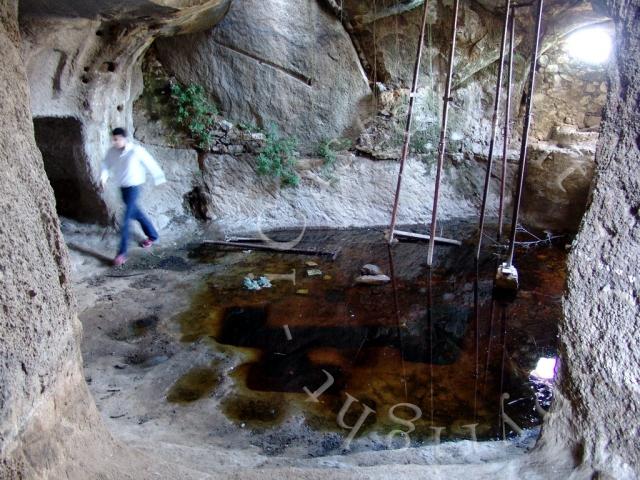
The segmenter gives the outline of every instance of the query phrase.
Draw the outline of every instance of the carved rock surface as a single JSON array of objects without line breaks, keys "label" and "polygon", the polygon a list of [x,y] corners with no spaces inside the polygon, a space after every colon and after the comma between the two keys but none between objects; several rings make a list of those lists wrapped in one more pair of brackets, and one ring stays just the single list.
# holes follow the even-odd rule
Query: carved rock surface
[{"label": "carved rock surface", "polygon": [[[20,2],[21,48],[30,88],[32,114],[42,124],[40,139],[50,136],[55,139],[41,144],[45,164],[56,159],[56,151],[46,147],[58,141],[75,152],[76,171],[66,184],[76,192],[81,209],[94,214],[81,216],[74,215],[75,219],[91,223],[108,223],[119,210],[121,202],[118,191],[110,190],[100,193],[98,187],[100,164],[110,144],[110,130],[116,127],[124,127],[134,133],[132,106],[142,87],[140,59],[156,37],[192,32],[211,27],[225,15],[232,0],[188,0],[87,2],[78,0],[55,2],[36,0]],[[60,136],[59,132],[69,124],[73,124],[76,134]]]},{"label": "carved rock surface", "polygon": [[162,39],[157,42],[157,50],[162,63],[183,82],[201,84],[217,101],[227,117],[236,122],[248,122],[264,128],[273,122],[284,134],[298,136],[303,149],[311,148],[320,140],[347,136],[358,129],[360,105],[370,94],[368,84],[351,41],[338,20],[319,6],[316,1],[280,0],[244,0],[234,2],[224,20],[215,28],[207,32],[177,39]]},{"label": "carved rock surface", "polygon": [[[398,168],[397,162],[377,161],[351,155],[339,155],[333,175],[336,180],[328,183],[313,168],[301,172],[302,182],[297,188],[280,188],[276,180],[256,175],[255,159],[248,155],[239,157],[209,154],[204,161],[203,178],[210,196],[210,210],[217,224],[225,231],[251,231],[256,229],[258,221],[262,229],[296,227],[304,225],[318,227],[356,227],[388,224],[390,218]],[[399,223],[426,223],[430,218],[430,206],[432,202],[433,190],[430,182],[433,177],[433,169],[416,160],[409,160],[405,168],[413,174],[405,177],[398,215]],[[440,220],[473,216],[477,210],[474,200],[459,193],[458,184],[467,183],[470,179],[454,169],[445,173],[440,194],[441,205],[439,215]],[[478,167],[474,172],[479,179],[481,171]]]}]

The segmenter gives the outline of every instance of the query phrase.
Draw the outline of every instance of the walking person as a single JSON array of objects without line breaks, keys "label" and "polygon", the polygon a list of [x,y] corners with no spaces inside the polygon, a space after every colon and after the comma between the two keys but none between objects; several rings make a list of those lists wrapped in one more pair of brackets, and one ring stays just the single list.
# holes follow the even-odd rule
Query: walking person
[{"label": "walking person", "polygon": [[143,248],[149,248],[159,237],[158,233],[148,218],[139,207],[137,202],[142,186],[146,181],[146,172],[150,172],[156,186],[166,182],[165,175],[160,167],[147,150],[129,140],[127,132],[122,128],[115,128],[112,132],[112,146],[108,151],[103,162],[100,180],[103,189],[109,177],[113,176],[120,187],[123,201],[125,205],[125,211],[121,229],[121,238],[118,252],[113,262],[116,267],[126,263],[130,221],[135,220],[139,222],[146,237],[140,244]]}]

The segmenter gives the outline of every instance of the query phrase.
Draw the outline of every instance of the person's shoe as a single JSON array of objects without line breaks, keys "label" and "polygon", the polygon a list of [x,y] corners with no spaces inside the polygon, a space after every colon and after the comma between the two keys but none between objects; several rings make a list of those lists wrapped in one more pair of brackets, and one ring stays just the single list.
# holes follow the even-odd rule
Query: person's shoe
[{"label": "person's shoe", "polygon": [[126,255],[122,254],[118,255],[117,255],[113,261],[113,265],[116,266],[120,266],[124,264],[127,260],[127,259]]},{"label": "person's shoe", "polygon": [[153,245],[154,241],[148,238],[139,243],[139,244],[141,247],[146,249],[151,247]]}]

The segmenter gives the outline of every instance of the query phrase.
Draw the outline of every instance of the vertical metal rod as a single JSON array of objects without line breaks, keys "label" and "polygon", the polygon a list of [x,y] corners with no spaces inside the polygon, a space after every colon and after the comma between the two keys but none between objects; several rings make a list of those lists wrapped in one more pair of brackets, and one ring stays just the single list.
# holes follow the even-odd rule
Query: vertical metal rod
[{"label": "vertical metal rod", "polygon": [[456,35],[459,5],[459,0],[455,0],[454,5],[454,14],[451,29],[451,49],[449,55],[447,80],[443,100],[443,113],[438,152],[439,150],[437,165],[432,214],[431,226],[427,260],[427,266],[432,267],[436,233],[437,212],[439,192],[444,158],[446,148],[445,144],[448,116],[449,104],[451,100],[451,86],[453,73],[456,42]]},{"label": "vertical metal rod", "polygon": [[474,376],[474,423],[477,419],[477,405],[478,393],[479,371],[479,339],[480,317],[479,290],[479,266],[476,260],[475,265],[474,292],[474,345],[475,343],[474,350],[475,355],[474,362],[475,367]]},{"label": "vertical metal rod", "polygon": [[[502,351],[500,375],[500,383],[499,394],[501,398],[503,392],[504,386],[504,380],[506,353],[507,324],[506,305],[501,305],[501,341]],[[505,434],[504,429],[504,424],[502,416],[501,408],[499,408],[499,412],[498,416],[499,420],[498,424],[498,428],[502,428],[504,438]]]},{"label": "vertical metal rod", "polygon": [[389,263],[389,268],[391,279],[393,292],[396,321],[396,325],[399,342],[402,373],[402,383],[404,387],[405,397],[405,401],[408,401],[408,390],[404,353],[402,333],[402,329],[405,325],[401,319],[399,301],[393,257],[392,249],[390,244],[387,244],[388,257]]},{"label": "vertical metal rod", "polygon": [[506,263],[508,267],[512,267],[515,246],[516,228],[517,228],[519,211],[522,198],[522,194],[527,155],[528,140],[535,83],[535,79],[541,23],[543,4],[543,0],[538,0],[538,5],[537,18],[533,42],[534,47],[533,49],[530,68],[528,91],[521,146],[516,196],[514,202],[508,255]]},{"label": "vertical metal rod", "polygon": [[428,340],[429,346],[429,385],[430,407],[430,420],[433,425],[435,408],[434,401],[434,385],[433,376],[434,372],[433,365],[433,315],[432,310],[433,306],[432,287],[432,272],[430,268],[427,273],[427,283],[428,281],[427,290],[427,327],[429,331],[429,336]]},{"label": "vertical metal rod", "polygon": [[509,58],[507,78],[506,99],[503,139],[502,169],[498,221],[498,229],[497,240],[500,241],[503,233],[504,213],[504,203],[506,186],[507,166],[507,160],[510,132],[511,90],[512,92],[513,66],[514,43],[515,33],[515,9],[512,8],[510,19]]},{"label": "vertical metal rod", "polygon": [[508,27],[511,0],[506,0],[502,35],[497,78],[496,91],[492,119],[491,135],[486,170],[480,214],[476,255],[476,259],[480,259],[483,232],[485,220],[488,193],[492,170],[494,149],[498,120],[498,114],[502,89],[502,82],[504,63],[504,56]]},{"label": "vertical metal rod", "polygon": [[405,129],[404,134],[404,140],[399,169],[396,189],[391,219],[389,236],[388,240],[390,244],[393,242],[400,196],[403,172],[407,157],[409,152],[413,109],[417,93],[421,61],[428,14],[428,1],[424,1],[424,5],[422,23],[416,58],[412,87],[410,95]]},{"label": "vertical metal rod", "polygon": [[491,303],[489,319],[489,328],[486,355],[482,392],[484,396],[486,388],[489,368],[491,358],[491,354],[493,335],[494,314],[495,310],[495,306],[496,300],[492,298]]}]

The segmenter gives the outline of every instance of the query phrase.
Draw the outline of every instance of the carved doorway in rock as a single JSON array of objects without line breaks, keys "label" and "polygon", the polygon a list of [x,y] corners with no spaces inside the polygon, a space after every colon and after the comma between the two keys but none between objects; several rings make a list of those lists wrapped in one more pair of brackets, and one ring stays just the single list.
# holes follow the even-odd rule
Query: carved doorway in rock
[{"label": "carved doorway in rock", "polygon": [[86,223],[106,224],[108,217],[106,206],[99,193],[97,184],[92,178],[88,161],[84,148],[82,123],[73,117],[40,117],[34,119],[34,124],[36,143],[42,154],[46,173],[54,191],[57,211],[59,215],[75,220]]}]

